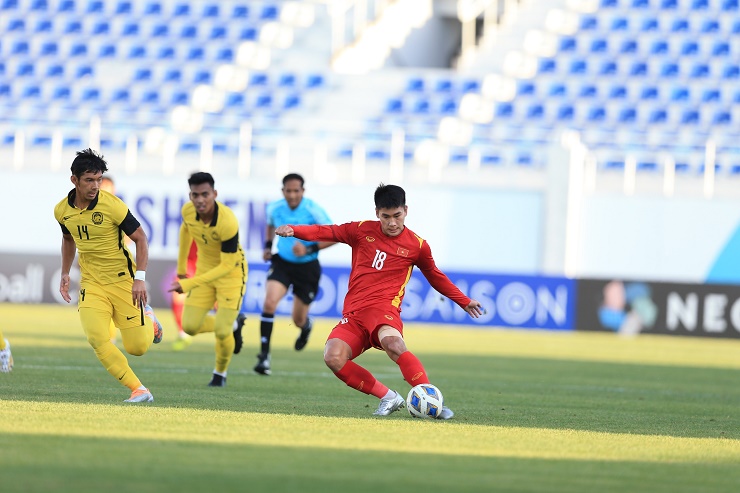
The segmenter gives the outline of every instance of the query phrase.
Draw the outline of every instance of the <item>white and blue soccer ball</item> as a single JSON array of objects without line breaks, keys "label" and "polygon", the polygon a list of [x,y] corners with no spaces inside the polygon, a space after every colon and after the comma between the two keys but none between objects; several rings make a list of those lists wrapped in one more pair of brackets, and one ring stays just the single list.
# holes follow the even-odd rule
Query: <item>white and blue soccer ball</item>
[{"label": "white and blue soccer ball", "polygon": [[421,384],[413,387],[409,392],[406,401],[406,407],[409,413],[412,417],[423,418],[438,418],[443,408],[443,396],[439,389],[435,386],[430,384]]}]

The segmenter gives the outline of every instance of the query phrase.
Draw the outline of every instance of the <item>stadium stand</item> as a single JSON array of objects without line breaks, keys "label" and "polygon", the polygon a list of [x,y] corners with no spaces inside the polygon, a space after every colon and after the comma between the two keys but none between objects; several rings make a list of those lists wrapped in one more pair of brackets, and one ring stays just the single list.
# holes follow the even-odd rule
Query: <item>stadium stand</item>
[{"label": "stadium stand", "polygon": [[[543,169],[547,161],[546,148],[566,129],[578,130],[602,170],[623,169],[628,155],[636,156],[638,172],[661,173],[665,154],[674,155],[678,174],[700,174],[704,169],[704,151],[708,139],[716,142],[718,173],[737,174],[740,169],[740,112],[739,13],[737,0],[564,0],[553,3],[577,22],[567,29],[543,14],[541,23],[515,18],[507,29],[519,32],[518,51],[535,60],[533,72],[511,74],[503,60],[507,54],[498,47],[480,50],[478,63],[461,70],[389,70],[375,76],[344,76],[330,72],[330,15],[313,2],[141,0],[0,0],[0,148],[13,146],[17,139],[11,129],[24,129],[26,144],[39,148],[50,144],[55,130],[62,130],[64,147],[82,141],[93,117],[101,118],[101,144],[123,150],[134,134],[142,147],[154,125],[179,138],[179,152],[200,153],[200,134],[210,134],[214,152],[237,155],[245,122],[251,123],[251,150],[274,155],[280,142],[326,144],[331,157],[349,162],[360,148],[366,161],[389,162],[400,139],[404,162],[420,162],[433,141],[443,145],[450,167]],[[310,21],[286,31],[285,12],[309,4],[316,12]],[[540,40],[555,39],[549,52]],[[311,42],[323,45],[311,53]]]}]

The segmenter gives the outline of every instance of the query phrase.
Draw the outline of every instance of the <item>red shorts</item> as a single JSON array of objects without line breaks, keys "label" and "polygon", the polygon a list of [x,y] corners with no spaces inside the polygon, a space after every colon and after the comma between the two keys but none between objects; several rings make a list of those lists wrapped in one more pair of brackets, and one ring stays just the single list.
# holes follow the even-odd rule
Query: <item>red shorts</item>
[{"label": "red shorts", "polygon": [[337,338],[347,343],[351,349],[353,359],[372,347],[382,349],[378,337],[378,329],[382,326],[387,325],[397,329],[403,336],[403,323],[397,310],[392,307],[386,308],[371,307],[345,314],[341,321],[335,327],[328,336],[327,340]]}]

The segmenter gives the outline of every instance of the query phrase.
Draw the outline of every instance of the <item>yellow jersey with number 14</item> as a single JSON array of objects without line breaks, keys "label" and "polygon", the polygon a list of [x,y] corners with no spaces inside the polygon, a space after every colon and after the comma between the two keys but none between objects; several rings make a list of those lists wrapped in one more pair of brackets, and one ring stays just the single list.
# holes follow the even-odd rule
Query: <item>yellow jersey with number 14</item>
[{"label": "yellow jersey with number 14", "polygon": [[70,234],[74,240],[78,251],[82,280],[90,279],[100,284],[109,284],[133,278],[136,268],[135,260],[125,244],[124,235],[130,235],[141,225],[132,214],[125,203],[114,195],[102,190],[86,209],[80,209],[74,206],[76,190],[72,189],[66,198],[61,201],[55,206],[54,215],[61,227],[63,234]]}]

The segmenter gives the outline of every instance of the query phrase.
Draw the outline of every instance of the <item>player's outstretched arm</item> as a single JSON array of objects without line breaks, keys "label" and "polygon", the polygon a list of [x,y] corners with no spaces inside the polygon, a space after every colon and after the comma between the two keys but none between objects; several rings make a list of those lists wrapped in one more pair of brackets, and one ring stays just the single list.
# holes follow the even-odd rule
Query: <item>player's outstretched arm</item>
[{"label": "player's outstretched arm", "polygon": [[288,225],[284,225],[277,228],[276,227],[275,233],[279,236],[286,237],[290,237],[294,236],[294,231],[292,227]]},{"label": "player's outstretched arm", "polygon": [[482,315],[485,314],[485,310],[477,300],[471,299],[471,301],[464,309],[470,316],[474,318],[478,318]]}]

